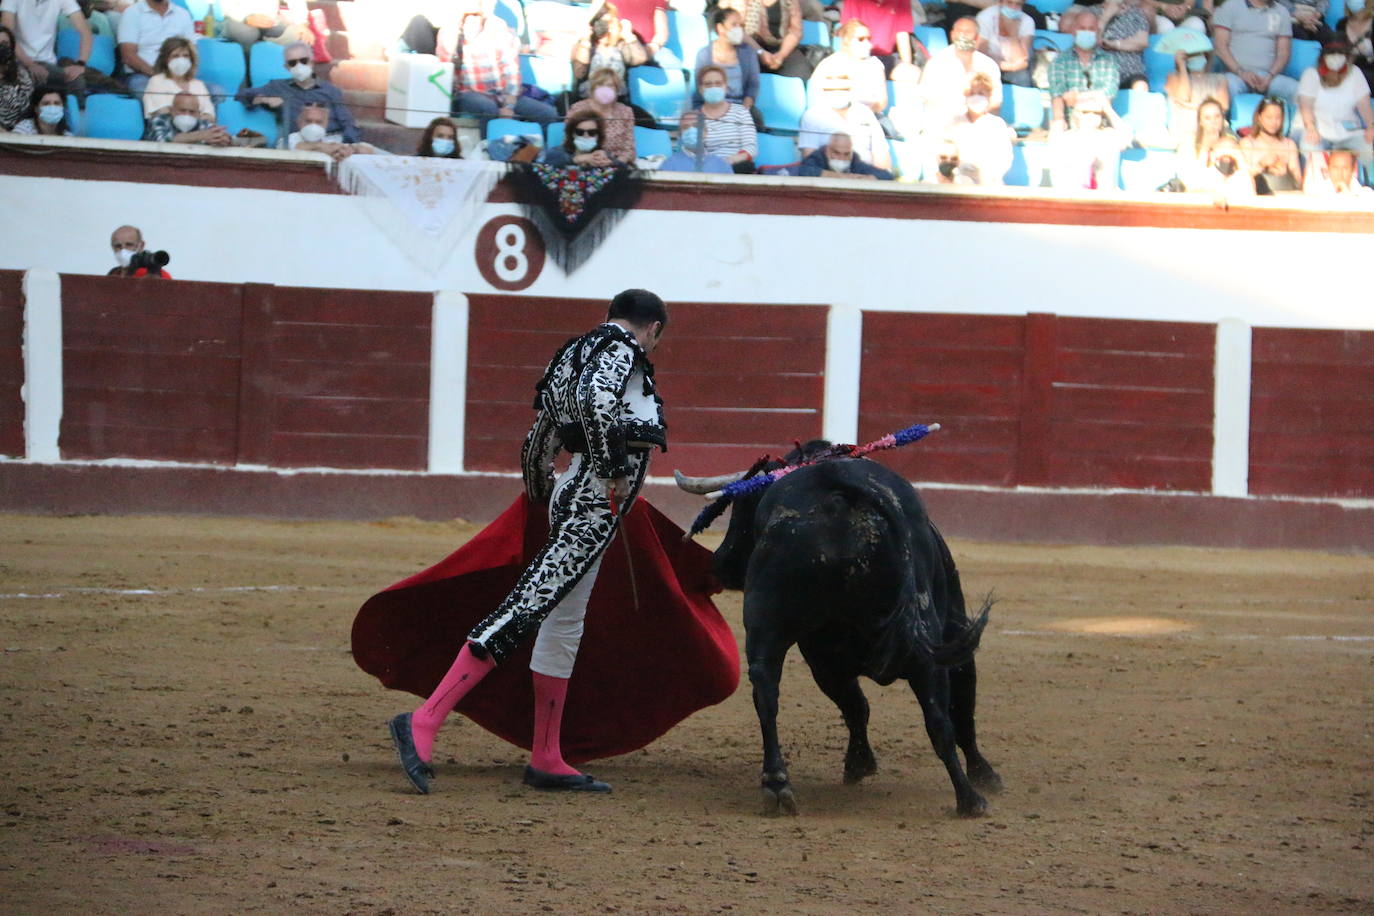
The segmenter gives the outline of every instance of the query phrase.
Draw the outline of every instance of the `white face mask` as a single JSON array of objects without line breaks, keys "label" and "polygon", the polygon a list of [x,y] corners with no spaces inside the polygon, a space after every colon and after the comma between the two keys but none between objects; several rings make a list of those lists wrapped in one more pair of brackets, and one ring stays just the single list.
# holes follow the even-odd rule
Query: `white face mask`
[{"label": "white face mask", "polygon": [[121,267],[128,267],[135,252],[129,249],[119,249],[114,252],[117,263]]},{"label": "white face mask", "polygon": [[304,141],[314,143],[319,142],[324,139],[326,132],[326,128],[322,125],[312,122],[302,126],[299,131],[301,137]]},{"label": "white face mask", "polygon": [[966,105],[969,112],[980,115],[988,111],[990,103],[989,97],[982,95],[969,95],[966,100]]},{"label": "white face mask", "polygon": [[303,63],[299,63],[290,67],[290,73],[294,80],[300,82],[304,82],[312,78],[314,74],[313,68],[309,64]]},{"label": "white face mask", "polygon": [[186,132],[194,130],[199,125],[199,119],[196,115],[186,114],[180,114],[174,116],[172,120],[174,126],[178,132]]},{"label": "white face mask", "polygon": [[1337,53],[1330,53],[1323,56],[1323,59],[1326,69],[1330,71],[1341,71],[1346,65],[1347,59],[1346,55]]},{"label": "white face mask", "polygon": [[742,26],[737,26],[728,30],[726,34],[726,38],[729,43],[733,45],[739,45],[743,43],[744,39],[744,30]]},{"label": "white face mask", "polygon": [[843,173],[849,171],[851,164],[851,160],[845,159],[828,158],[827,162],[830,170]]},{"label": "white face mask", "polygon": [[39,117],[42,122],[51,125],[56,125],[62,121],[64,114],[64,110],[62,105],[47,104],[39,107]]},{"label": "white face mask", "polygon": [[585,136],[575,136],[573,139],[574,146],[580,152],[590,152],[597,148],[598,138]]},{"label": "white face mask", "polygon": [[191,60],[186,57],[177,57],[168,61],[168,70],[173,76],[180,77],[185,76],[191,69]]}]

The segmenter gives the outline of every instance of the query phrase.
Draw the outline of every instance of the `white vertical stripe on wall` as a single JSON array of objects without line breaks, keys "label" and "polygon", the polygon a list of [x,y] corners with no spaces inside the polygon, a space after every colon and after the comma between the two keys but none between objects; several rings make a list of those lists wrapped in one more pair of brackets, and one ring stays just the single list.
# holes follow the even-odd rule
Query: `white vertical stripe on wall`
[{"label": "white vertical stripe on wall", "polygon": [[53,270],[28,270],[23,277],[24,309],[23,350],[25,378],[22,393],[25,409],[25,434],[26,458],[31,461],[55,462],[60,460],[59,437],[63,406],[63,369],[61,292],[59,275]]},{"label": "white vertical stripe on wall", "polygon": [[1226,318],[1218,322],[1216,328],[1216,352],[1214,368],[1214,434],[1212,492],[1220,496],[1248,496],[1251,366],[1251,325],[1237,318]]},{"label": "white vertical stripe on wall", "polygon": [[435,293],[432,318],[431,368],[428,467],[430,473],[461,473],[464,469],[464,442],[469,319],[469,304],[466,296],[456,291],[446,290]]},{"label": "white vertical stripe on wall", "polygon": [[861,365],[862,353],[862,311],[856,305],[831,305],[828,310],[822,430],[823,437],[837,443],[858,443]]}]

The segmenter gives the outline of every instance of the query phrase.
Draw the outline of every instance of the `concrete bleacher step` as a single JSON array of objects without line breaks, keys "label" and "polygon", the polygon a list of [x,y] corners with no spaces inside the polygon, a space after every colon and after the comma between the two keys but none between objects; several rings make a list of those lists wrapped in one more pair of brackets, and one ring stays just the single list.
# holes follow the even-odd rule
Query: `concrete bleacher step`
[{"label": "concrete bleacher step", "polygon": [[346,94],[351,91],[371,92],[385,94],[388,81],[389,64],[383,60],[336,59],[329,69],[328,80]]}]

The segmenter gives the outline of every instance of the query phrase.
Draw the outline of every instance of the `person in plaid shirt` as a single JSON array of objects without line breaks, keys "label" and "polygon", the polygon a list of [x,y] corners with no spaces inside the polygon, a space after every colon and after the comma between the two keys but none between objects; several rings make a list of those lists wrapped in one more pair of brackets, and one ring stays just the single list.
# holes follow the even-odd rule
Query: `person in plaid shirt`
[{"label": "person in plaid shirt", "polygon": [[520,46],[516,35],[504,22],[492,15],[492,0],[470,0],[460,8],[458,25],[442,28],[438,36],[436,52],[441,61],[454,61],[452,113],[473,115],[485,120],[495,117],[511,117],[547,123],[559,120],[556,109],[552,106],[523,95],[520,71]]},{"label": "person in plaid shirt", "polygon": [[1080,91],[1087,90],[1103,93],[1109,105],[1117,93],[1120,83],[1120,74],[1116,60],[1099,48],[1100,27],[1097,15],[1090,10],[1082,10],[1077,17],[1072,30],[1075,42],[1072,52],[1059,54],[1049,69],[1048,80],[1053,109],[1052,130],[1062,131],[1067,129],[1069,116]]}]

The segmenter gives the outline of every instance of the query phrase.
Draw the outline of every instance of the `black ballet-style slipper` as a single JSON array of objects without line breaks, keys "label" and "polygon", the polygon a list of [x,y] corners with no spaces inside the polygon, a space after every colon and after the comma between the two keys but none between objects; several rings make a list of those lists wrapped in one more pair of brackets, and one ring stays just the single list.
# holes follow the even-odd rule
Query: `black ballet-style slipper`
[{"label": "black ballet-style slipper", "polygon": [[412,713],[402,713],[390,720],[389,727],[391,738],[396,749],[401,766],[407,778],[417,791],[422,794],[429,794],[429,786],[428,779],[434,775],[432,767],[419,758],[413,739],[411,717]]},{"label": "black ballet-style slipper", "polygon": [[527,766],[524,771],[523,780],[525,785],[541,790],[610,793],[612,789],[610,785],[585,774],[552,774]]}]

